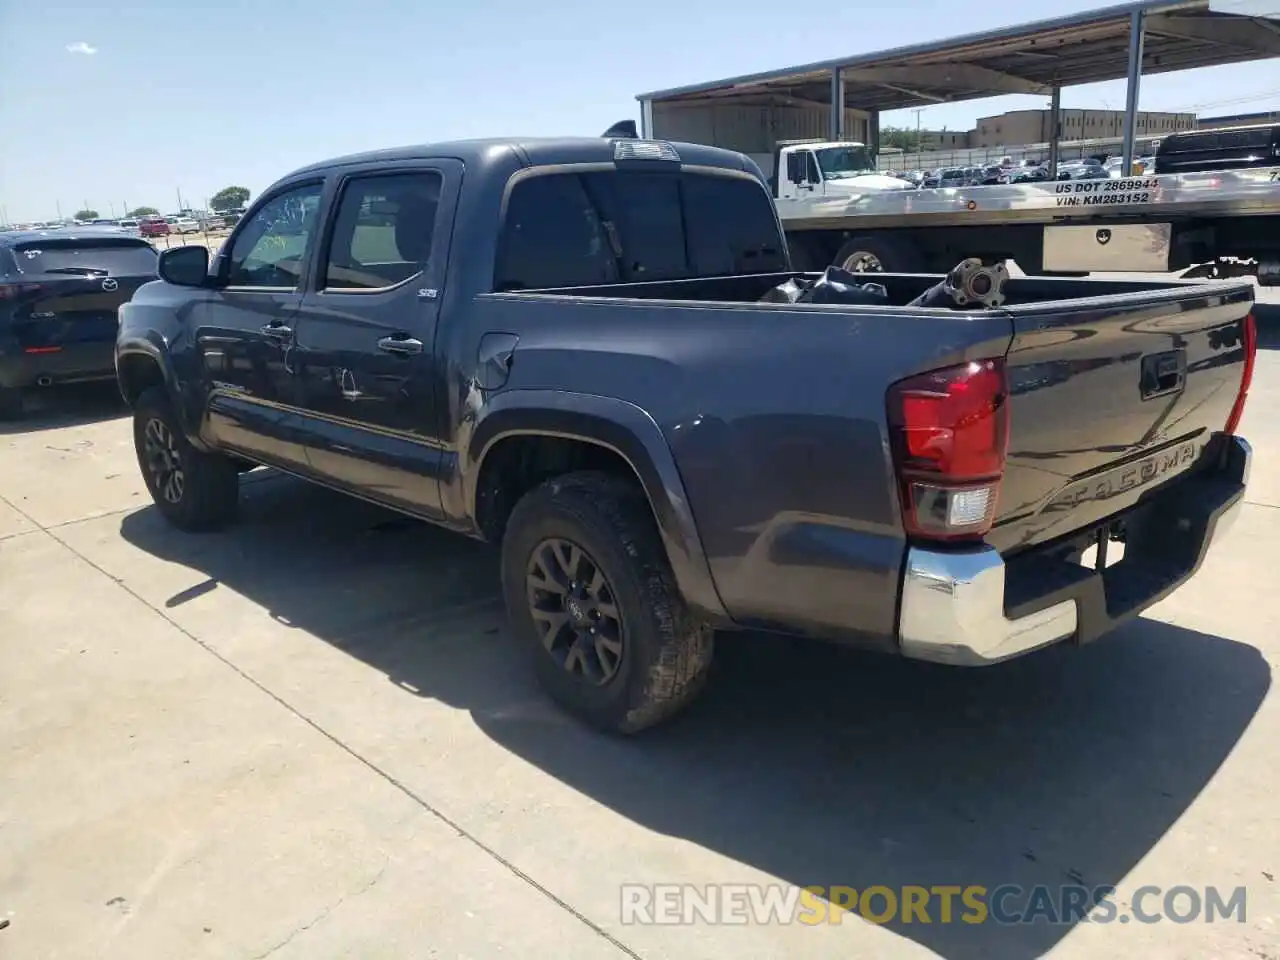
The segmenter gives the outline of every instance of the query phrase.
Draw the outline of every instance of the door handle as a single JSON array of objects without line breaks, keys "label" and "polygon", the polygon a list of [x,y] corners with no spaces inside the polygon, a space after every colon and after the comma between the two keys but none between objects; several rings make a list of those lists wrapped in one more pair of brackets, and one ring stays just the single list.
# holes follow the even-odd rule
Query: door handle
[{"label": "door handle", "polygon": [[1144,400],[1177,392],[1184,388],[1186,373],[1186,359],[1185,350],[1178,349],[1157,354],[1148,355],[1142,358],[1140,376],[1140,398]]},{"label": "door handle", "polygon": [[260,329],[260,333],[269,338],[280,340],[291,340],[293,333],[292,328],[286,325],[277,323],[264,325]]},{"label": "door handle", "polygon": [[381,338],[378,342],[378,348],[384,352],[402,355],[420,354],[423,350],[423,344],[421,340],[415,338],[391,336]]}]

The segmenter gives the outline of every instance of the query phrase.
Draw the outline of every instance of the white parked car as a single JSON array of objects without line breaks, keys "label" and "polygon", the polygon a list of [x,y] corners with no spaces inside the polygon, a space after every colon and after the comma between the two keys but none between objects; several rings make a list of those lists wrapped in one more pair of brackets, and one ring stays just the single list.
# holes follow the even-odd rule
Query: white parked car
[{"label": "white parked car", "polygon": [[166,217],[170,235],[171,234],[199,233],[201,229],[200,225],[195,219],[188,217],[175,217]]}]

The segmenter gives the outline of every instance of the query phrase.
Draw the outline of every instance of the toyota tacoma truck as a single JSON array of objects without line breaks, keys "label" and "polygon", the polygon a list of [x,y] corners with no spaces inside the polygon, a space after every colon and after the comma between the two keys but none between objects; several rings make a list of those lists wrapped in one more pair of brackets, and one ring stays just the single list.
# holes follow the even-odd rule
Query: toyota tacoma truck
[{"label": "toyota tacoma truck", "polygon": [[501,546],[502,586],[514,635],[552,699],[597,727],[630,734],[670,716],[696,696],[711,663],[714,639],[749,629],[791,633],[954,665],[987,665],[1060,642],[1084,644],[1125,622],[1187,580],[1243,502],[1251,448],[1237,433],[1255,356],[1250,283],[1144,283],[1032,277],[1007,280],[1002,307],[911,306],[939,277],[875,273],[883,303],[789,302],[770,293],[799,280],[760,169],[745,155],[700,145],[607,137],[473,141],[371,152],[304,167],[268,188],[213,258],[202,245],[164,251],[158,275],[120,308],[116,360],[119,387],[132,409],[138,462],[158,511],[182,531],[212,530],[234,518],[240,473],[263,464]]}]

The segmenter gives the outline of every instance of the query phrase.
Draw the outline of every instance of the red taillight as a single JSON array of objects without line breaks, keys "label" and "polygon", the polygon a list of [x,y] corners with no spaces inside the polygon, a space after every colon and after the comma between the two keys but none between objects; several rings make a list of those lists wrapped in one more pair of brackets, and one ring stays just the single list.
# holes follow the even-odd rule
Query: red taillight
[{"label": "red taillight", "polygon": [[1004,470],[1008,438],[1007,376],[1003,358],[976,361],[915,376],[891,385],[888,395],[888,416],[895,466],[901,489],[903,519],[908,535],[945,540],[985,536],[993,522],[1000,481]]},{"label": "red taillight", "polygon": [[1244,351],[1244,365],[1240,385],[1236,399],[1224,429],[1225,434],[1231,435],[1235,433],[1243,414],[1256,360],[1257,340],[1256,321],[1251,313],[1245,317],[1242,327],[1242,344]]}]

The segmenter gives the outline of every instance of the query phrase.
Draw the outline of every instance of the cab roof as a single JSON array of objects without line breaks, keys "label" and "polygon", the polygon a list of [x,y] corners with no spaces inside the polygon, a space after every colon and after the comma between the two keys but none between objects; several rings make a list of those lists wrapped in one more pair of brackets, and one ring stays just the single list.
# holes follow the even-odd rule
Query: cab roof
[{"label": "cab roof", "polygon": [[[514,158],[519,166],[539,166],[614,162],[614,140],[601,137],[563,137],[559,138],[502,138],[462,140],[382,149],[338,157],[299,168],[283,179],[326,172],[332,168],[360,164],[425,159],[453,158],[469,166],[490,167],[498,164],[510,165]],[[671,142],[682,163],[754,172],[754,163],[741,153],[698,144]]]}]

